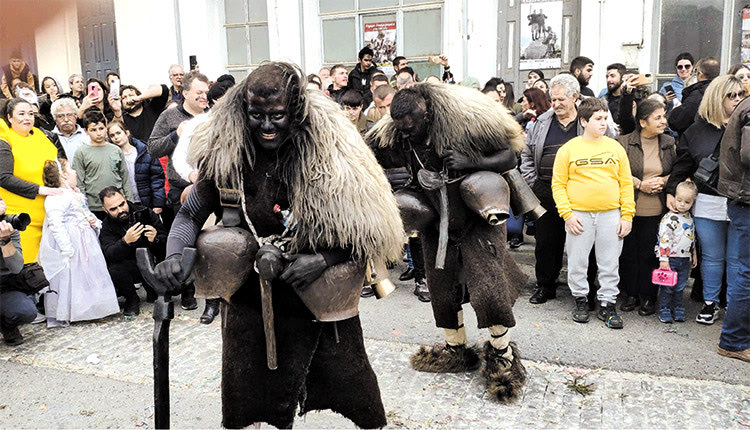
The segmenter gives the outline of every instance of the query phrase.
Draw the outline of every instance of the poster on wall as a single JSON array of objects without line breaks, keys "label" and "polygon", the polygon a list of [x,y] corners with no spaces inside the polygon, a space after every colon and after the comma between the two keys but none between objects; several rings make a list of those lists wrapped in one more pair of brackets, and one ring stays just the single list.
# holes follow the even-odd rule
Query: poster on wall
[{"label": "poster on wall", "polygon": [[750,64],[750,8],[742,8],[742,27],[741,50],[741,57],[742,63],[746,64]]},{"label": "poster on wall", "polygon": [[374,52],[373,63],[379,66],[387,66],[391,65],[393,59],[396,55],[396,21],[387,21],[389,22],[367,23],[364,24],[364,41]]},{"label": "poster on wall", "polygon": [[563,0],[522,0],[521,5],[520,52],[520,70],[559,68],[561,64],[560,36],[562,32],[562,20]]}]

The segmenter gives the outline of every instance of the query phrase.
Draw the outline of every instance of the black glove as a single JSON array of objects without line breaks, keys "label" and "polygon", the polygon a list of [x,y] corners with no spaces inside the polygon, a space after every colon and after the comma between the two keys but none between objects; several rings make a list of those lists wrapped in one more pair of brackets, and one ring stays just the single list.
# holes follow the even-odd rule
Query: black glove
[{"label": "black glove", "polygon": [[406,186],[410,179],[409,171],[405,168],[393,168],[391,169],[385,169],[385,173],[388,180],[391,186],[394,191],[402,188]]},{"label": "black glove", "polygon": [[167,293],[175,295],[181,292],[183,285],[183,280],[179,279],[181,272],[181,254],[176,254],[169,257],[157,265],[154,270],[156,278],[160,281],[162,285],[167,290],[163,291],[158,291],[162,287],[158,285],[152,286],[156,291],[158,295],[163,295]]},{"label": "black glove", "polygon": [[287,257],[290,263],[281,275],[279,279],[291,285],[297,289],[303,290],[320,277],[323,272],[328,266],[324,257],[320,254],[293,254]]},{"label": "black glove", "polygon": [[276,246],[268,244],[261,247],[256,254],[256,267],[261,278],[267,280],[277,279],[285,267],[285,259],[281,250]]}]

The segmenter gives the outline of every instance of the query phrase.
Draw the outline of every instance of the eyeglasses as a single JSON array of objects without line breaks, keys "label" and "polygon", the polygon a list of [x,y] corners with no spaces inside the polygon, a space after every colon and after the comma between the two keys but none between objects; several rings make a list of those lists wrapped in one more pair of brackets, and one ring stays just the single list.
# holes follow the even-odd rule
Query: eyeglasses
[{"label": "eyeglasses", "polygon": [[745,97],[745,92],[743,91],[739,91],[741,92],[731,92],[726,94],[725,97],[726,97],[730,99],[740,98],[741,99]]},{"label": "eyeglasses", "polygon": [[688,70],[692,68],[692,65],[688,65],[690,64],[686,65],[678,65],[676,66],[678,70],[688,69],[686,70]]}]

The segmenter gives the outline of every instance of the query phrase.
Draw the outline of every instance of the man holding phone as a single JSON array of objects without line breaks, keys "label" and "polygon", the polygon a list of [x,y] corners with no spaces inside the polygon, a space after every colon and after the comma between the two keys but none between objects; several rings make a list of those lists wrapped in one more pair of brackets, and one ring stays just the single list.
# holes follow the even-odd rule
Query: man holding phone
[{"label": "man holding phone", "polygon": [[147,294],[147,301],[151,302],[156,299],[156,295],[152,288],[144,283],[136,262],[136,249],[142,247],[150,249],[153,255],[160,260],[164,258],[167,232],[157,215],[151,209],[127,201],[116,187],[107,187],[99,193],[103,208],[107,215],[103,221],[99,238],[101,247],[107,263],[108,270],[113,281],[118,296],[122,296],[126,299],[123,314],[127,316],[137,315],[139,311],[140,301],[135,289],[135,282],[144,284]]},{"label": "man holding phone", "polygon": [[692,55],[686,51],[678,55],[675,60],[676,74],[670,82],[666,83],[661,87],[660,91],[667,99],[667,112],[668,112],[675,107],[674,100],[678,100],[678,104],[682,102],[682,91],[685,85],[685,83],[690,77],[693,69],[694,59]]}]

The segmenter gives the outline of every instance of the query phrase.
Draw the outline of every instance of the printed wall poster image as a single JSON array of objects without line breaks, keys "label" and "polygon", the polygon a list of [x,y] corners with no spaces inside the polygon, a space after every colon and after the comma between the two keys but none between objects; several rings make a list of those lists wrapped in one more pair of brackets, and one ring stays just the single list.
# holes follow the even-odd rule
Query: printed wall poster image
[{"label": "printed wall poster image", "polygon": [[364,41],[374,52],[373,63],[379,66],[391,65],[393,59],[396,55],[396,21],[388,21],[390,22],[368,23],[364,23]]},{"label": "printed wall poster image", "polygon": [[742,8],[742,28],[741,49],[741,57],[742,63],[750,64],[750,8]]},{"label": "printed wall poster image", "polygon": [[563,0],[522,0],[521,7],[522,24],[520,28],[520,69],[526,70],[531,69],[540,69],[559,68],[561,64],[560,35],[562,34],[562,16]]}]

